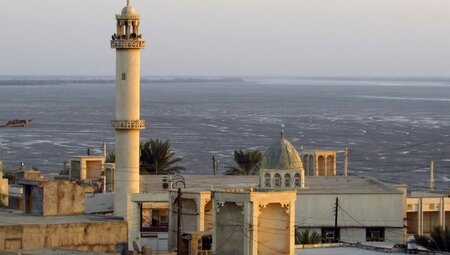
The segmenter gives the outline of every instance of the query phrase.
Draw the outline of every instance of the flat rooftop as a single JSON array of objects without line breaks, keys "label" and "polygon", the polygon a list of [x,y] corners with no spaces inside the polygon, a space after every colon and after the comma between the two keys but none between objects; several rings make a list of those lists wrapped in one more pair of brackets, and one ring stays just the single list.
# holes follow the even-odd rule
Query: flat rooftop
[{"label": "flat rooftop", "polygon": [[[390,184],[384,183],[375,179],[370,177],[344,176],[331,176],[327,177],[323,176],[305,176],[305,189],[298,189],[298,193],[334,193],[338,194],[353,193],[363,194],[384,193],[402,193]],[[198,191],[208,191],[212,189],[245,188],[255,187],[259,185],[259,175],[247,176],[219,175],[221,176],[205,175],[182,175],[185,180],[186,188]],[[164,190],[163,185],[163,179],[172,176],[144,175],[140,175],[141,192],[160,192]]]},{"label": "flat rooftop", "polygon": [[331,193],[329,192],[340,194],[350,193],[367,194],[371,194],[376,193],[380,194],[385,193],[402,193],[401,191],[393,187],[393,185],[385,183],[376,179],[371,177],[347,176],[326,176],[328,177],[320,176],[305,176],[305,189],[299,189],[297,193]]},{"label": "flat rooftop", "polygon": [[[205,191],[213,189],[226,188],[248,188],[256,186],[259,184],[259,176],[242,176],[220,175],[212,176],[214,175],[181,175],[184,177],[187,190],[188,189],[205,190]],[[159,192],[164,191],[163,184],[163,180],[164,176],[152,175],[140,175],[140,186],[141,192]],[[184,188],[181,183],[179,188]],[[170,178],[173,176],[168,176],[165,178]]]},{"label": "flat rooftop", "polygon": [[[348,254],[355,255],[375,255],[386,254],[386,252],[380,251],[363,249],[359,248],[347,247],[332,247],[328,248],[323,248],[301,249],[296,249],[296,254],[301,255],[350,255]],[[406,253],[393,253],[389,252],[388,254],[395,255],[399,255],[403,254],[404,255]]]},{"label": "flat rooftop", "polygon": [[119,217],[108,216],[94,215],[82,215],[60,216],[37,216],[25,214],[20,210],[0,209],[0,226],[14,225],[37,224],[65,224],[86,223],[90,223],[110,221],[123,221],[123,219]]},{"label": "flat rooftop", "polygon": [[75,250],[64,249],[50,248],[46,248],[48,249],[27,250],[21,250],[16,252],[14,251],[8,252],[4,251],[0,251],[0,254],[11,255],[75,255],[79,254],[84,255],[110,255],[113,253],[105,253],[89,251]]}]

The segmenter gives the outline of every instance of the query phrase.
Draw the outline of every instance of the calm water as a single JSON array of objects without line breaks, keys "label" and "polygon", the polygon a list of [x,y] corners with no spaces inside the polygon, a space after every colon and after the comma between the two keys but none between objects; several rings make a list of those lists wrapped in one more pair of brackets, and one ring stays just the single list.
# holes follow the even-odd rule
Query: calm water
[{"label": "calm water", "polygon": [[[449,188],[450,171],[450,82],[376,81],[323,81],[313,80],[248,78],[243,81],[192,82],[146,82],[141,85],[141,114],[148,124],[141,134],[142,142],[151,138],[169,139],[176,154],[184,158],[182,162],[189,173],[209,173],[213,154],[220,162],[220,171],[233,164],[232,154],[235,149],[255,148],[264,151],[279,135],[281,124],[285,125],[285,134],[298,149],[338,149],[338,172],[343,172],[343,149],[350,145],[358,150],[351,155],[349,170],[353,175],[370,175],[381,179],[407,183],[415,187],[428,185],[428,171],[430,159],[435,159],[436,184],[441,191]],[[100,154],[103,142],[107,143],[109,150],[114,151],[114,130],[109,127],[109,121],[114,118],[114,82],[85,83],[77,80],[77,83],[63,83],[32,85],[0,85],[0,123],[17,118],[34,118],[33,124],[25,128],[0,129],[0,159],[7,170],[17,169],[21,160],[29,167],[35,166],[46,172],[58,172],[67,157],[85,154],[88,147],[93,154]]]}]

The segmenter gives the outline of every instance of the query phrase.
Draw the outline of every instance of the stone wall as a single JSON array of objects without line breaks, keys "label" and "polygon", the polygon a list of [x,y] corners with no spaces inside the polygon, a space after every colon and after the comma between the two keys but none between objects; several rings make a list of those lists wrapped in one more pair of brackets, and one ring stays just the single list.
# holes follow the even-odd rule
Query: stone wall
[{"label": "stone wall", "polygon": [[70,215],[83,214],[85,211],[85,193],[94,191],[92,187],[86,187],[70,181],[54,180],[44,180],[34,181],[26,180],[20,182],[24,187],[23,197],[25,213],[43,216]]},{"label": "stone wall", "polygon": [[127,223],[123,221],[107,221],[105,222],[77,223],[71,224],[33,224],[0,226],[0,250],[32,249],[51,248],[62,248],[103,252],[113,252],[117,243],[127,242]]},{"label": "stone wall", "polygon": [[68,181],[52,181],[46,183],[44,187],[44,216],[57,215],[83,214],[85,210],[85,192],[89,191],[87,187],[84,187],[72,182]]}]

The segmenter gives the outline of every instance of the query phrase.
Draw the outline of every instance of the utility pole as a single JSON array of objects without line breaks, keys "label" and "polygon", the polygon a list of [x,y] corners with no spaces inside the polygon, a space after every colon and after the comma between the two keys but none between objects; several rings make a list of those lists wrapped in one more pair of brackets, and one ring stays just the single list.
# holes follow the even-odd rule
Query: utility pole
[{"label": "utility pole", "polygon": [[337,243],[338,241],[338,229],[337,225],[338,221],[338,208],[339,206],[338,197],[336,197],[335,208],[335,218],[334,235],[334,242]]},{"label": "utility pole", "polygon": [[344,176],[348,176],[348,160],[350,153],[351,153],[355,151],[355,149],[351,147],[346,147],[345,149],[344,156],[345,160],[344,165]]},{"label": "utility pole", "polygon": [[430,191],[434,191],[434,160],[431,160],[430,165]]},{"label": "utility pole", "polygon": [[181,188],[178,188],[177,205],[178,205],[177,216],[177,254],[180,255],[182,254],[181,247],[181,221],[182,207],[181,198],[182,194],[181,192]]},{"label": "utility pole", "polygon": [[213,156],[212,159],[213,173],[213,175],[216,175],[216,165],[215,156]]}]

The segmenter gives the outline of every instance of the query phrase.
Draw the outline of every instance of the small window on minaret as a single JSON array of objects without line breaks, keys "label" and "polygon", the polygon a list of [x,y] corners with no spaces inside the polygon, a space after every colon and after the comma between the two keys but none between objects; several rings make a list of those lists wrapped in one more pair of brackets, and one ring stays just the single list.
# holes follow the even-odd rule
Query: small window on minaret
[{"label": "small window on minaret", "polygon": [[125,80],[126,80],[126,73],[122,73],[121,77],[123,77],[120,79]]}]

